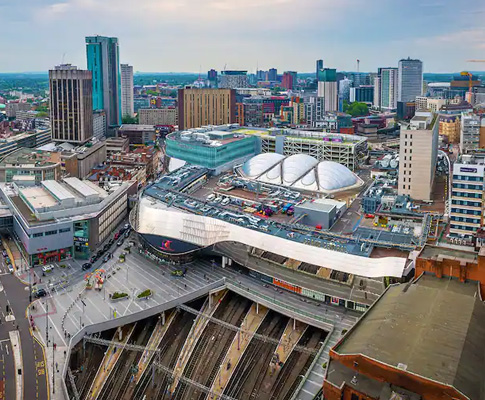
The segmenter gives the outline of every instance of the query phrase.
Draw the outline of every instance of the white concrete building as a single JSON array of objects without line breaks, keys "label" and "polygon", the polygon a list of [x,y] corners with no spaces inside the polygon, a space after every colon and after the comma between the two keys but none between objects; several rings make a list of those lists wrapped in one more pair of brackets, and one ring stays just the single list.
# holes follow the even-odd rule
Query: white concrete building
[{"label": "white concrete building", "polygon": [[317,93],[318,97],[324,97],[325,111],[326,112],[338,111],[338,95],[337,82],[327,81],[318,81],[318,89]]},{"label": "white concrete building", "polygon": [[133,85],[134,87],[133,78],[133,67],[127,64],[120,64],[121,76],[121,98],[122,116],[134,116]]},{"label": "white concrete building", "polygon": [[399,169],[399,174],[398,193],[401,195],[409,195],[412,199],[419,200],[431,200],[433,186],[434,182],[438,148],[439,130],[439,122],[436,114],[429,112],[416,112],[407,130],[401,130],[400,138]]}]

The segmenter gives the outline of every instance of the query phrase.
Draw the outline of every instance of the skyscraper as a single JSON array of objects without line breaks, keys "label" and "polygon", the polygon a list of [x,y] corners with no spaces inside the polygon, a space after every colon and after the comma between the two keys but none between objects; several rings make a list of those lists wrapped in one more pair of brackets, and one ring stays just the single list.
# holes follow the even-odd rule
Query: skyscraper
[{"label": "skyscraper", "polygon": [[247,71],[237,70],[226,70],[221,72],[221,75],[219,84],[219,88],[227,88],[232,89],[249,87],[248,80]]},{"label": "skyscraper", "polygon": [[398,68],[380,68],[380,108],[384,110],[393,110],[397,108],[398,90]]},{"label": "skyscraper", "polygon": [[53,141],[64,141],[76,143],[84,143],[90,139],[93,135],[92,85],[92,75],[90,71],[84,70],[80,70],[76,67],[69,64],[56,66],[54,70],[49,70],[50,108],[50,114],[52,137]]},{"label": "skyscraper", "polygon": [[277,69],[275,68],[270,68],[268,72],[268,81],[277,81],[278,79]]},{"label": "skyscraper", "polygon": [[318,77],[318,92],[317,90],[318,97],[324,97],[325,108],[325,112],[338,111],[338,99],[337,80],[337,76],[336,69],[325,68],[319,72]]},{"label": "skyscraper", "polygon": [[406,59],[400,59],[398,66],[398,101],[407,102],[415,101],[416,96],[421,96],[423,87],[423,74],[422,61],[415,59],[410,59],[409,57]]},{"label": "skyscraper", "polygon": [[86,46],[88,70],[92,71],[92,80],[93,110],[104,110],[106,113],[106,118],[108,127],[115,127],[121,125],[121,93],[119,55],[118,39],[113,37],[94,36],[86,37]]},{"label": "skyscraper", "polygon": [[322,61],[321,59],[316,61],[316,78],[318,81],[318,77],[319,71],[323,69],[323,59]]},{"label": "skyscraper", "polygon": [[133,86],[133,67],[127,64],[120,64],[121,72],[121,96],[122,116],[128,116],[133,117],[134,115]]},{"label": "skyscraper", "polygon": [[285,71],[282,78],[282,87],[287,89],[288,90],[292,90],[297,82],[297,73],[293,71]]}]

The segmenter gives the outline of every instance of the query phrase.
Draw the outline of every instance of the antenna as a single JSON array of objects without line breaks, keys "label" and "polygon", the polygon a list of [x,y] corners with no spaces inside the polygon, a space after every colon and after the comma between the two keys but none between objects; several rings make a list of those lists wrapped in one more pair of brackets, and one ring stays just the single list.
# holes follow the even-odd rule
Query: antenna
[{"label": "antenna", "polygon": [[360,70],[360,61],[361,60],[357,59],[357,71],[359,74]]}]

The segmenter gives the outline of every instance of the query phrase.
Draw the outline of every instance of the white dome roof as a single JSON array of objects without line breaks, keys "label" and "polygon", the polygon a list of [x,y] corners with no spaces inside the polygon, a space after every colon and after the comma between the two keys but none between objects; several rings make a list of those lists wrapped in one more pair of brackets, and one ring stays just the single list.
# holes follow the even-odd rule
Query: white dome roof
[{"label": "white dome roof", "polygon": [[309,191],[322,192],[327,192],[344,189],[348,188],[362,182],[353,172],[343,165],[332,161],[325,161],[319,162],[313,157],[306,154],[297,154],[286,157],[283,155],[275,153],[264,153],[256,156],[246,162],[243,166],[242,171],[244,176],[263,182],[273,184],[286,186]]},{"label": "white dome roof", "polygon": [[320,190],[327,191],[339,189],[354,185],[357,183],[357,179],[353,172],[343,165],[335,162],[329,161],[323,161],[318,164],[317,170]]},{"label": "white dome roof", "polygon": [[243,164],[243,170],[244,174],[248,177],[254,178],[259,176],[263,173],[267,171],[273,166],[280,163],[279,162],[286,157],[277,153],[263,153],[251,158]]},{"label": "white dome roof", "polygon": [[283,184],[292,184],[302,177],[314,167],[319,163],[314,157],[304,154],[296,154],[288,157],[283,161]]}]

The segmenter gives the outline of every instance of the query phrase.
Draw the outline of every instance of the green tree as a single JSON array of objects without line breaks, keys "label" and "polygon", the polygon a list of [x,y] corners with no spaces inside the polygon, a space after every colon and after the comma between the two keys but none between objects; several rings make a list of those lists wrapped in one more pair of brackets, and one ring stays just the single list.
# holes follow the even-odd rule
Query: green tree
[{"label": "green tree", "polygon": [[349,114],[353,117],[364,116],[368,115],[369,113],[368,107],[366,103],[357,102],[349,103],[346,101],[344,101],[343,106],[343,110],[344,112]]},{"label": "green tree", "polygon": [[138,124],[138,117],[133,117],[129,115],[126,115],[122,117],[122,123],[125,124]]}]

